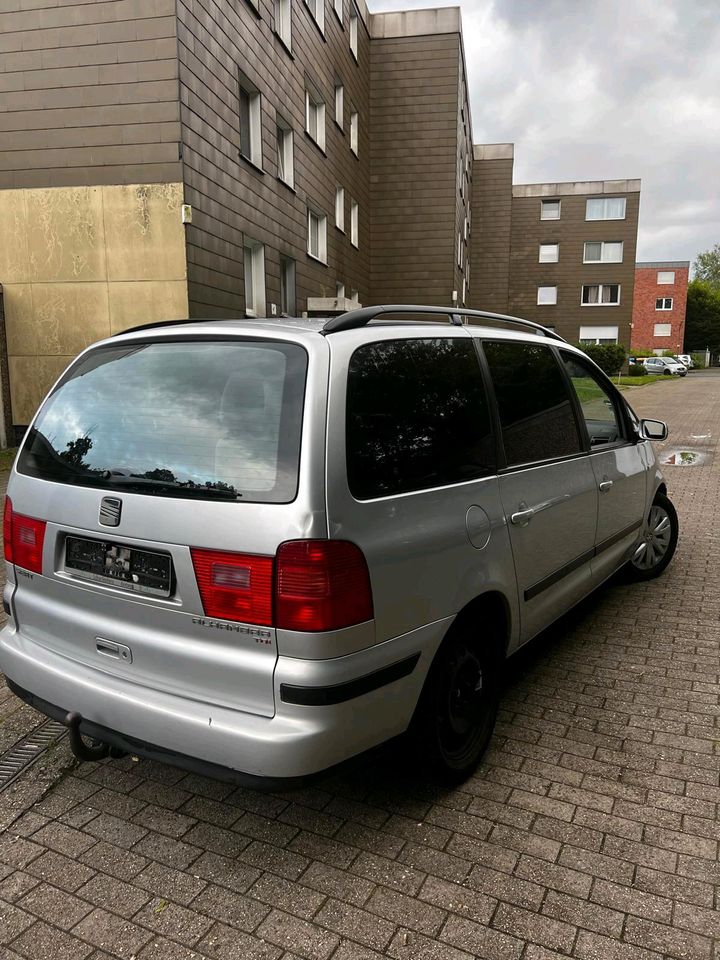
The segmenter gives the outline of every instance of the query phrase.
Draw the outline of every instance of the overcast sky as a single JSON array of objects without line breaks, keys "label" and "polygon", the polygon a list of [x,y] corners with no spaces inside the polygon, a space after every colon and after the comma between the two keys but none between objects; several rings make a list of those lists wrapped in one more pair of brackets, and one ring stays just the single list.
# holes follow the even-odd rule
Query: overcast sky
[{"label": "overcast sky", "polygon": [[515,142],[515,183],[632,178],[642,179],[638,260],[674,259],[691,260],[720,240],[720,0],[458,0],[368,0],[372,12],[443,6],[461,6],[475,142]]}]

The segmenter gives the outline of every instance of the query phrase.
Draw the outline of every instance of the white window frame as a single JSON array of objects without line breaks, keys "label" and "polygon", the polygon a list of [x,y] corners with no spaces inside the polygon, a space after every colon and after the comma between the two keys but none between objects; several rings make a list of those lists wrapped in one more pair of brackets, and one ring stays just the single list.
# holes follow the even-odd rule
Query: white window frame
[{"label": "white window frame", "polygon": [[[621,302],[621,285],[614,283],[594,283],[592,284],[583,284],[581,287],[581,299],[580,303],[582,307],[612,307],[619,306]],[[602,302],[603,288],[607,286],[617,286],[618,290],[618,301]],[[583,302],[584,298],[584,289],[590,287],[598,287],[598,302],[594,303],[587,303]]]},{"label": "white window frame", "polygon": [[660,297],[656,298],[655,309],[657,311],[672,311],[673,307],[673,297]]},{"label": "white window frame", "polygon": [[[616,220],[622,220],[626,219],[626,197],[606,197],[592,197],[586,199],[586,210],[585,221],[591,221]],[[622,216],[612,216],[608,215],[609,205],[614,202],[622,202]],[[591,204],[602,204],[600,216],[589,216]]]},{"label": "white window frame", "polygon": [[320,30],[324,36],[325,28],[325,0],[305,0],[305,4],[309,10]]},{"label": "white window frame", "polygon": [[350,14],[349,27],[349,44],[351,52],[355,60],[358,61],[358,43],[359,15],[354,9]]},{"label": "white window frame", "polygon": [[275,0],[275,32],[289,51],[292,49],[292,0]]},{"label": "white window frame", "polygon": [[359,205],[357,201],[351,199],[350,210],[351,214],[350,223],[350,236],[352,245],[359,249]]},{"label": "white window frame", "polygon": [[[537,289],[537,306],[544,306],[557,305],[557,294],[558,290],[557,285],[539,285]],[[551,295],[552,299],[546,299],[544,298]],[[552,290],[552,294],[547,293]]]},{"label": "white window frame", "polygon": [[[653,336],[660,338],[668,337],[668,338],[672,336],[672,323],[655,323]],[[663,328],[664,332],[659,332],[659,328]]]},{"label": "white window frame", "polygon": [[336,186],[335,205],[335,225],[340,231],[345,232],[345,189],[341,186]]},{"label": "white window frame", "polygon": [[278,178],[289,187],[294,188],[294,133],[288,122],[277,115],[276,122]]},{"label": "white window frame", "polygon": [[580,327],[578,340],[580,343],[587,344],[618,343],[619,326],[603,326],[591,325]]},{"label": "white window frame", "polygon": [[264,257],[264,245],[258,242],[245,237],[243,246],[244,254],[245,315],[249,317],[264,317],[266,312],[265,272]]},{"label": "white window frame", "polygon": [[359,156],[359,113],[355,111],[351,113],[350,120],[350,147],[353,153],[357,156]]},{"label": "white window frame", "polygon": [[[306,131],[313,141],[324,151],[326,142],[325,127],[325,120],[326,106],[324,101],[316,88],[306,84],[305,93],[306,119]],[[312,111],[315,110],[315,124],[311,124]],[[314,126],[315,132],[312,131]]]},{"label": "white window frame", "polygon": [[239,78],[239,84],[238,95],[240,104],[243,92],[248,97],[248,128],[247,133],[249,151],[245,151],[244,146],[242,109],[239,108],[240,153],[243,158],[262,170],[262,104],[260,92],[241,74]]},{"label": "white window frame", "polygon": [[[324,264],[327,264],[327,216],[315,208],[307,207],[307,252],[310,257]],[[312,246],[312,224],[313,220],[317,220],[317,225],[318,245],[317,250],[313,251]]]},{"label": "white window frame", "polygon": [[[545,199],[541,199],[540,216],[540,220],[551,220],[555,221],[561,219],[561,200],[554,198],[547,198]],[[551,209],[551,205],[557,205],[557,215],[546,215],[546,211]]]},{"label": "white window frame", "polygon": [[671,285],[675,283],[675,270],[671,271],[658,271],[657,276],[657,285]]},{"label": "white window frame", "polygon": [[[583,249],[583,263],[622,263],[624,256],[624,241],[585,241]],[[587,246],[590,244],[596,244],[599,243],[601,247],[599,260],[594,260],[588,259],[587,252]],[[612,246],[620,246],[620,259],[610,259],[605,256],[605,249]]]},{"label": "white window frame", "polygon": [[[538,263],[557,263],[559,260],[559,242],[554,242],[552,243],[543,243],[539,244],[538,259]],[[551,255],[548,256],[547,251],[551,251]],[[544,256],[543,251],[546,251]]]},{"label": "white window frame", "polygon": [[333,7],[334,11],[338,18],[342,25],[343,19],[343,0],[333,0]]},{"label": "white window frame", "polygon": [[[281,312],[289,316],[293,316],[297,313],[296,294],[296,269],[295,260],[290,257],[281,256],[280,261],[281,297]],[[282,304],[285,298],[286,303]]]},{"label": "white window frame", "polygon": [[338,127],[342,130],[344,125],[344,85],[341,83],[335,83],[335,112],[334,121]]}]

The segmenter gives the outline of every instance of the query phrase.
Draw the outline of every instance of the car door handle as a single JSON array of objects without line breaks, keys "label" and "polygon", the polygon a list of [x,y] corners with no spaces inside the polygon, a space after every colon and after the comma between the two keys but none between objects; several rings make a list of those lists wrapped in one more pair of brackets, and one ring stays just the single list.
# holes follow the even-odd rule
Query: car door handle
[{"label": "car door handle", "polygon": [[535,512],[534,508],[526,508],[528,509],[523,509],[516,512],[511,515],[511,522],[516,525],[522,525],[529,522],[532,518]]},{"label": "car door handle", "polygon": [[599,484],[599,488],[600,492],[606,492],[611,489],[613,485],[613,481],[609,480],[604,480]]}]

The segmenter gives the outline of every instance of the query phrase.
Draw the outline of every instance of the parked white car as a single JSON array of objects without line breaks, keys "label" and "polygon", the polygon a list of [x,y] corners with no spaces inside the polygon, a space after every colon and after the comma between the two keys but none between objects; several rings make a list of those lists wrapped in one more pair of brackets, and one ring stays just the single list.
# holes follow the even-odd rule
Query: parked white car
[{"label": "parked white car", "polygon": [[650,357],[643,361],[646,369],[649,374],[686,376],[687,372],[686,366],[677,359],[670,357]]},{"label": "parked white car", "polygon": [[679,361],[688,369],[694,369],[694,364],[691,355],[679,355],[675,358]]}]

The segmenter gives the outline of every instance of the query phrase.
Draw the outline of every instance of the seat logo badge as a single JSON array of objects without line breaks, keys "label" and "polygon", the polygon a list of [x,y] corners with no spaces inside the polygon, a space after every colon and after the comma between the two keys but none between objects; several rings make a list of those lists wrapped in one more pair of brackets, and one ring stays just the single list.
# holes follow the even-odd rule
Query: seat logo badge
[{"label": "seat logo badge", "polygon": [[99,523],[106,526],[118,527],[121,516],[122,502],[119,498],[111,497],[104,497],[101,501],[99,515]]}]

